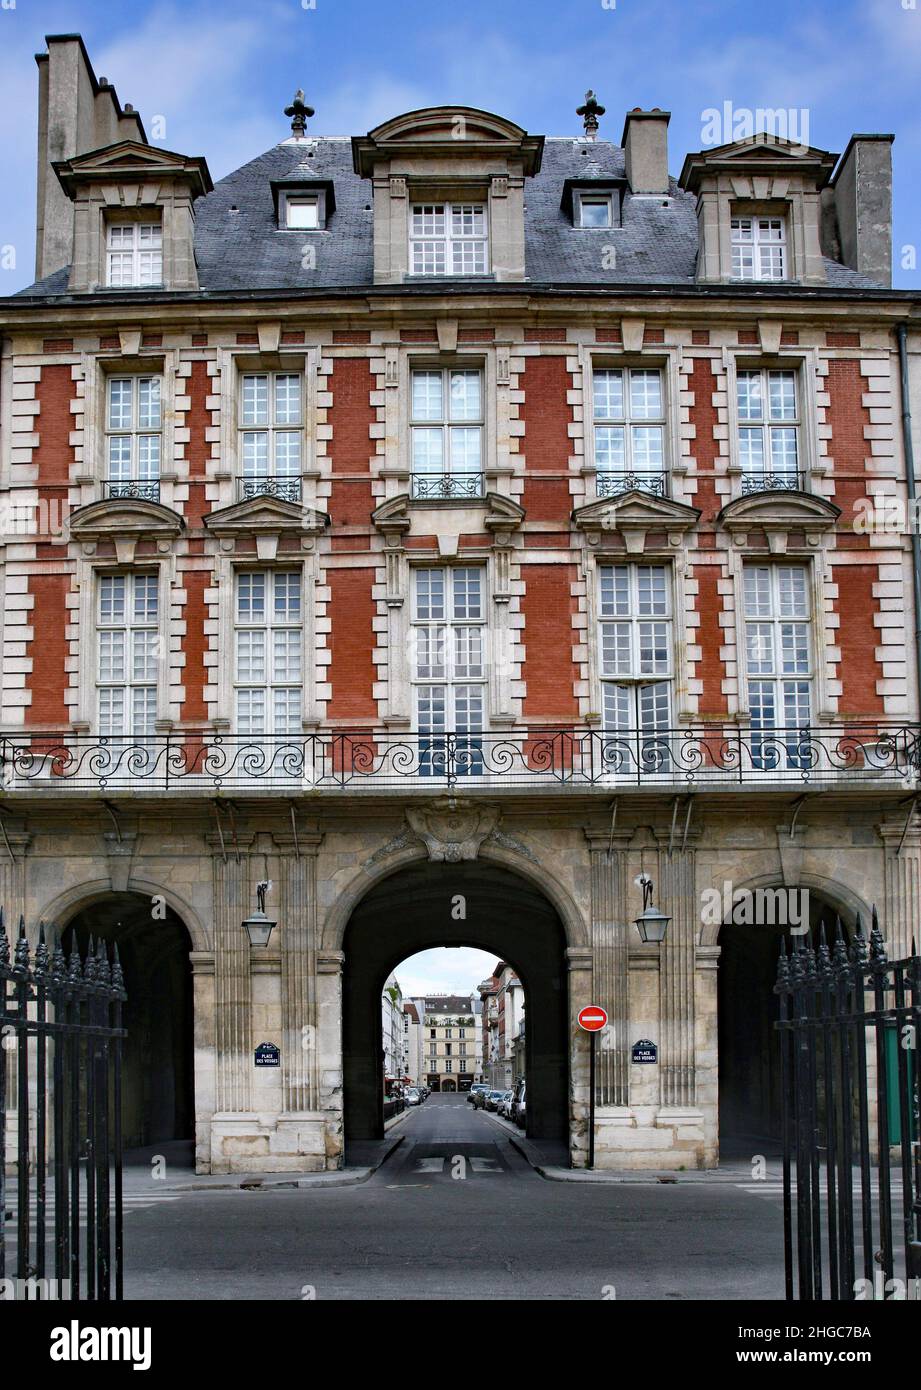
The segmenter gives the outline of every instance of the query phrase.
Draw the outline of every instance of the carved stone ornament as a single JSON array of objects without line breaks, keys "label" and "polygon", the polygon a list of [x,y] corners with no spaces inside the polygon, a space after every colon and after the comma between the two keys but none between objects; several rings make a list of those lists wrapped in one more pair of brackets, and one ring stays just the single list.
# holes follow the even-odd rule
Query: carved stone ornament
[{"label": "carved stone ornament", "polygon": [[430,861],[456,863],[477,858],[481,844],[496,829],[500,814],[498,807],[486,805],[459,805],[455,800],[445,797],[416,808],[407,808],[405,812],[408,824],[426,846]]}]

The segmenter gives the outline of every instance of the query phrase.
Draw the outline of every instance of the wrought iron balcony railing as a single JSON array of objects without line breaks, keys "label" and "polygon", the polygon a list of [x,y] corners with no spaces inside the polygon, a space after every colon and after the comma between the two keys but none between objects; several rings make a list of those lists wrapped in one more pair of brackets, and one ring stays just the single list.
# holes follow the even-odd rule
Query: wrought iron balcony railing
[{"label": "wrought iron balcony railing", "polygon": [[629,491],[636,490],[662,497],[667,496],[667,474],[665,470],[640,471],[623,471],[599,470],[596,474],[596,494],[599,498],[617,496]]},{"label": "wrought iron balcony railing", "polygon": [[479,471],[468,471],[449,473],[411,473],[411,495],[418,500],[461,500],[482,498],[485,494],[485,483],[484,474]]},{"label": "wrought iron balcony railing", "polygon": [[742,494],[746,495],[774,490],[791,491],[804,491],[804,475],[802,471],[791,471],[759,470],[742,474]]},{"label": "wrought iron balcony railing", "polygon": [[124,498],[144,500],[158,502],[160,498],[160,479],[108,479],[105,484],[107,498]]},{"label": "wrought iron balcony railing", "polygon": [[245,501],[260,496],[272,496],[286,501],[297,502],[301,501],[301,479],[296,477],[260,475],[237,477],[237,483],[240,500]]},{"label": "wrought iron balcony railing", "polygon": [[670,730],[609,732],[569,729],[403,735],[377,730],[266,736],[189,732],[135,738],[31,731],[0,734],[0,789],[3,793],[125,788],[139,794],[146,790],[194,794],[224,788],[336,791],[422,790],[428,792],[448,787],[585,791],[592,788],[712,788],[872,784],[891,783],[911,789],[918,783],[921,769],[921,724],[890,725],[871,720],[836,727],[760,730],[718,725]]}]

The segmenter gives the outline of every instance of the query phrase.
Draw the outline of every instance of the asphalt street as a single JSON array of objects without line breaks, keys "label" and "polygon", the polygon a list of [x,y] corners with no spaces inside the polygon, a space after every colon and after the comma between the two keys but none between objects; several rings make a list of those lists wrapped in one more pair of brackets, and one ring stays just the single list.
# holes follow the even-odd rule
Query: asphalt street
[{"label": "asphalt street", "polygon": [[538,1175],[512,1145],[510,1132],[458,1096],[433,1096],[398,1126],[403,1142],[367,1181],[342,1188],[167,1191],[152,1182],[149,1200],[135,1188],[125,1222],[126,1298],[158,1300],[427,1300],[458,1299],[629,1300],[772,1299],[783,1295],[781,1203],[729,1182],[585,1184],[549,1181]]}]

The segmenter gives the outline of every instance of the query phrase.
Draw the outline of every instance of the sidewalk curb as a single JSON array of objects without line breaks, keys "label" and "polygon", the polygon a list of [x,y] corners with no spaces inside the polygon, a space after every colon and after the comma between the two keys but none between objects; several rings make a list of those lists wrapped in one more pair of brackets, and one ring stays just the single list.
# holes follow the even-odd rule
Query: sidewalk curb
[{"label": "sidewalk curb", "polygon": [[211,1175],[201,1175],[202,1181],[164,1185],[163,1191],[182,1192],[268,1191],[274,1189],[303,1189],[348,1186],[360,1184],[368,1180],[404,1141],[404,1135],[397,1135],[374,1164],[357,1167],[347,1167],[326,1172],[254,1175],[239,1175],[239,1181],[208,1182]]}]

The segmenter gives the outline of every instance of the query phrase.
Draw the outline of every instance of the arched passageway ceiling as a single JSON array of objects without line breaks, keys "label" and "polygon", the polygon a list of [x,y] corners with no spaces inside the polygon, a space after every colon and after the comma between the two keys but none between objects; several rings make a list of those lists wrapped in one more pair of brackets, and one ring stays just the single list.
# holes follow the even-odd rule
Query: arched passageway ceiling
[{"label": "arched passageway ceiling", "polygon": [[562,927],[554,907],[535,887],[503,867],[478,861],[449,865],[425,861],[406,868],[378,883],[361,901],[351,917],[346,934],[346,949],[366,932],[384,937],[395,954],[393,964],[417,950],[443,945],[468,945],[495,952],[498,958],[507,955],[512,963],[525,971],[529,945],[536,946],[540,938],[552,941],[559,965],[565,944]]}]

